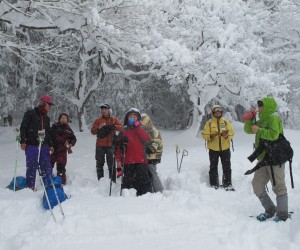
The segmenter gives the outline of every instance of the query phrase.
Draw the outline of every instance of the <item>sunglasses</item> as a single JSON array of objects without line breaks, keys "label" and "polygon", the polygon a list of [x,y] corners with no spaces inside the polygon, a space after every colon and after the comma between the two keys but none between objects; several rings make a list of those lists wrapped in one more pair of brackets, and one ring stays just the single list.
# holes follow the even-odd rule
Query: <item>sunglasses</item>
[{"label": "sunglasses", "polygon": [[220,108],[215,108],[214,110],[213,108],[213,113],[217,112],[221,112],[224,111]]}]

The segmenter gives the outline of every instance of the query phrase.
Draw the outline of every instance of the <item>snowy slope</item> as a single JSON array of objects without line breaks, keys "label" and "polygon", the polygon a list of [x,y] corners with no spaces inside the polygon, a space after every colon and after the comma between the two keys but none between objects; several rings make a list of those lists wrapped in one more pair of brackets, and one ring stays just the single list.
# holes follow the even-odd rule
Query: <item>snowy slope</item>
[{"label": "snowy slope", "polygon": [[[244,134],[241,123],[234,123],[236,134],[234,141],[235,150],[232,154],[233,184],[236,188],[237,192],[229,192],[211,189],[208,185],[208,155],[202,139],[195,138],[190,131],[161,131],[164,142],[164,153],[162,163],[158,165],[158,172],[166,189],[163,194],[147,194],[141,197],[135,197],[135,190],[124,190],[123,197],[119,197],[120,181],[113,188],[113,195],[109,197],[109,182],[106,171],[105,178],[98,182],[96,178],[94,154],[95,146],[95,137],[88,133],[76,133],[78,143],[69,157],[67,167],[68,183],[65,187],[65,192],[72,197],[62,204],[66,217],[63,222],[58,206],[53,209],[59,224],[54,223],[49,211],[45,211],[41,205],[42,187],[36,193],[26,189],[16,192],[5,189],[13,176],[16,151],[15,137],[11,128],[0,128],[0,231],[0,250],[34,250],[38,249],[49,250],[57,249],[72,250],[86,249],[90,250],[113,249],[131,250],[204,249],[264,249],[293,250],[300,249],[300,158],[297,154],[300,144],[300,131],[286,130],[286,136],[291,142],[296,154],[293,161],[295,189],[291,189],[289,171],[286,169],[290,211],[295,211],[291,221],[277,223],[270,221],[261,223],[249,216],[262,212],[262,208],[252,191],[251,182],[252,176],[245,176],[243,172],[254,166],[245,158],[251,153],[254,137]],[[175,147],[177,143],[181,150],[188,149],[188,155],[183,160],[181,173],[176,173],[176,160]],[[18,150],[18,175],[25,175],[25,153]],[[270,196],[274,198],[269,184]]]}]

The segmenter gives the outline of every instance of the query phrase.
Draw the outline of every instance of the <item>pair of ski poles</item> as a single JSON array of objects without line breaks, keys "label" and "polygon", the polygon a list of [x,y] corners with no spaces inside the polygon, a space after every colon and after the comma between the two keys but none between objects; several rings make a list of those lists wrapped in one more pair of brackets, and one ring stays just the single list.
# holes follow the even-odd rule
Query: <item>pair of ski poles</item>
[{"label": "pair of ski poles", "polygon": [[[40,178],[41,183],[45,194],[46,200],[50,210],[51,215],[56,224],[57,222],[56,218],[53,212],[52,206],[51,206],[50,202],[46,189],[43,178],[43,174],[40,167],[40,157],[42,144],[44,140],[45,136],[45,132],[46,131],[42,130],[38,132],[38,138],[39,142],[38,151],[37,168]],[[60,201],[52,178],[52,176],[50,173],[49,177],[52,187],[54,191],[55,196],[59,205],[61,213],[63,217],[63,219],[65,219],[65,215]]]},{"label": "pair of ski poles", "polygon": [[180,150],[178,146],[179,145],[175,145],[176,149],[176,153],[177,165],[177,170],[179,174],[182,166],[182,164],[183,158],[188,155],[188,151],[185,149],[182,150],[181,158],[180,165],[178,159],[180,152]]},{"label": "pair of ski poles", "polygon": [[14,131],[16,135],[16,153],[15,162],[14,175],[13,190],[16,191],[16,177],[17,173],[18,159],[18,149],[20,145],[20,132],[19,128],[16,128]]}]

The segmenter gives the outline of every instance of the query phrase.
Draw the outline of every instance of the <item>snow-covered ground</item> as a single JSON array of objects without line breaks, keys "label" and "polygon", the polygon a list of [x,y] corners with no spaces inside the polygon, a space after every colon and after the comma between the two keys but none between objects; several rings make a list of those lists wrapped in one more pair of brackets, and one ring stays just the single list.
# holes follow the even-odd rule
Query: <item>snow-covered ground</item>
[{"label": "snow-covered ground", "polygon": [[[62,204],[66,219],[62,219],[59,207],[55,207],[54,212],[58,221],[56,225],[49,212],[44,210],[41,204],[43,194],[41,186],[36,193],[26,189],[16,192],[11,191],[6,188],[13,176],[16,154],[15,136],[12,128],[0,127],[0,250],[52,250],[56,249],[71,250],[94,250],[109,249],[136,250],[215,249],[230,250],[239,249],[286,249],[293,250],[300,249],[300,158],[297,154],[300,144],[300,131],[286,130],[286,136],[291,142],[295,152],[293,164],[295,189],[291,189],[288,166],[286,171],[289,196],[289,209],[294,212],[291,221],[277,223],[270,221],[261,223],[248,215],[256,215],[263,211],[258,200],[253,194],[251,184],[252,176],[245,176],[243,172],[254,166],[246,158],[252,151],[253,136],[244,134],[241,123],[234,123],[236,134],[234,141],[235,150],[232,154],[233,183],[237,192],[229,192],[211,189],[208,184],[208,154],[202,139],[194,137],[191,131],[161,131],[164,142],[164,151],[162,163],[158,165],[158,171],[166,190],[161,194],[148,194],[135,198],[135,190],[124,190],[123,197],[119,197],[120,187],[120,179],[113,187],[113,195],[109,196],[109,181],[106,170],[104,179],[99,182],[96,178],[94,154],[95,148],[95,137],[88,133],[76,133],[78,142],[68,160],[67,169],[68,183],[64,189],[71,198]],[[186,149],[189,153],[183,160],[181,172],[177,174],[175,147],[177,143],[181,150]],[[19,150],[17,175],[25,176],[25,156],[23,151]],[[269,184],[270,195],[274,200],[274,195]],[[221,176],[221,166],[219,172]]]}]

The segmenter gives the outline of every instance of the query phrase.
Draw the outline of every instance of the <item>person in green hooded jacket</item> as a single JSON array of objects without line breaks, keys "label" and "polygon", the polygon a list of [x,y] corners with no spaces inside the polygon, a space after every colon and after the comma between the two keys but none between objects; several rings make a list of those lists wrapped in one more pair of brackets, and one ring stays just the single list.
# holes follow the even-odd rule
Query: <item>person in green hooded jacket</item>
[{"label": "person in green hooded jacket", "polygon": [[[289,217],[288,210],[288,200],[287,189],[285,181],[285,164],[262,167],[255,172],[252,182],[253,189],[255,194],[259,199],[266,212],[264,212],[257,216],[258,221],[264,221],[272,217],[276,214],[274,221],[284,221]],[[245,121],[244,126],[244,131],[248,134],[255,134],[255,148],[257,148],[261,139],[272,141],[277,140],[280,134],[283,134],[283,125],[279,116],[275,114],[278,107],[276,101],[272,98],[267,97],[257,101],[259,119],[257,122],[255,116],[251,119]],[[276,207],[266,191],[266,186],[269,181],[271,181],[273,191],[276,195],[277,206]],[[262,161],[266,152],[262,152],[257,161]],[[274,185],[272,179],[272,173],[276,181]]]}]

